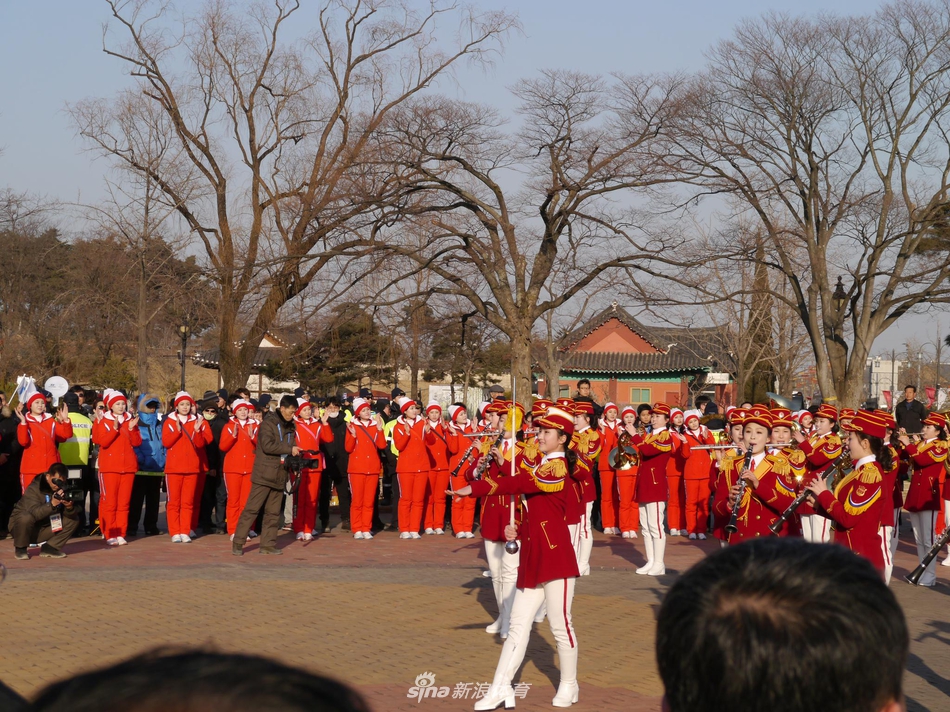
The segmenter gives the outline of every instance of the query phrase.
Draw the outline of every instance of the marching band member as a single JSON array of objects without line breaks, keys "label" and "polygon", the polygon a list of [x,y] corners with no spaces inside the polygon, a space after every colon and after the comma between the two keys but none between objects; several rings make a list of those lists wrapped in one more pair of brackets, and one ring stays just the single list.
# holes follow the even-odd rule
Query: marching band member
[{"label": "marching band member", "polygon": [[[488,494],[482,497],[480,528],[499,614],[497,619],[485,629],[488,634],[499,634],[504,640],[509,634],[510,614],[516,587],[520,554],[507,554],[505,550],[506,539],[505,528],[510,524],[511,510],[511,498],[502,495]],[[488,459],[478,467],[493,481],[498,481],[511,475],[511,462],[522,445],[516,441],[515,433],[520,423],[521,406],[497,399],[485,409],[492,430],[502,431],[499,446],[489,443],[490,450],[483,456]],[[520,521],[520,501],[516,509],[516,521]]]},{"label": "marching band member", "polygon": [[373,540],[372,527],[373,512],[382,466],[379,451],[386,447],[385,434],[372,413],[369,401],[361,397],[353,400],[353,418],[346,424],[345,449],[348,454],[348,478],[351,494],[350,521],[354,539]]},{"label": "marching band member", "polygon": [[[454,404],[449,407],[448,441],[450,456],[449,465],[450,473],[459,470],[450,484],[452,489],[462,488],[467,482],[467,476],[471,471],[476,458],[473,454],[479,447],[479,439],[464,436],[477,432],[468,417],[466,408],[460,404]],[[473,530],[476,499],[466,497],[464,498],[453,498],[451,514],[453,531],[457,539],[474,538]],[[465,464],[459,465],[467,455],[468,459]]]},{"label": "marching band member", "polygon": [[127,398],[121,393],[108,388],[104,395],[104,400],[108,410],[93,424],[92,441],[99,446],[98,464],[100,491],[99,512],[100,530],[108,546],[127,545],[126,536],[128,524],[130,502],[135,475],[138,469],[138,461],[134,449],[142,444],[142,436],[138,428],[139,419],[127,413]]},{"label": "marching band member", "polygon": [[425,497],[428,480],[429,457],[425,445],[425,426],[422,418],[418,417],[419,408],[415,402],[407,397],[403,396],[396,400],[400,410],[400,414],[393,429],[393,443],[399,452],[396,469],[400,492],[398,519],[401,539],[421,539],[420,531],[424,511]]},{"label": "marching band member", "polygon": [[249,417],[253,406],[248,400],[238,399],[231,404],[232,416],[222,431],[219,443],[219,450],[224,454],[222,467],[227,495],[226,526],[232,541],[241,514],[247,502],[251,487],[250,479],[256,454],[257,438],[259,425],[256,419]]},{"label": "marching band member", "polygon": [[665,575],[665,559],[666,538],[663,523],[668,497],[667,464],[674,447],[668,427],[670,408],[666,403],[655,403],[652,409],[650,434],[636,437],[634,443],[640,455],[640,463],[635,494],[635,499],[638,504],[644,539],[646,558],[645,565],[637,569],[635,573],[656,576]]},{"label": "marching band member", "polygon": [[[619,507],[619,523],[622,537],[626,539],[638,539],[639,519],[639,509],[634,499],[639,465],[634,465],[633,467],[616,471]],[[638,429],[639,419],[636,409],[631,405],[627,405],[621,413],[622,427],[632,439],[642,432]]]},{"label": "marching band member", "polygon": [[[923,442],[913,444],[906,433],[902,433],[899,438],[911,463],[912,471],[904,507],[909,514],[915,538],[920,564],[932,547],[933,543],[937,513],[941,508],[939,478],[948,454],[946,423],[943,416],[937,413],[932,413],[923,420],[922,432]],[[936,583],[936,559],[934,559],[920,578],[919,585],[933,587]]]},{"label": "marching band member", "polygon": [[881,523],[882,556],[884,563],[884,583],[889,584],[893,569],[893,563],[898,539],[897,534],[899,519],[899,510],[903,503],[902,488],[899,478],[899,470],[900,466],[899,453],[900,444],[895,436],[896,424],[893,414],[886,411],[877,410],[873,413],[885,426],[884,444],[890,455],[890,468],[883,468],[882,483],[882,497],[883,501]]},{"label": "marching band member", "polygon": [[320,493],[324,458],[321,448],[321,444],[333,442],[334,436],[326,412],[322,418],[316,417],[315,407],[306,399],[297,397],[297,408],[294,416],[295,426],[295,443],[301,452],[317,453],[316,461],[312,467],[306,467],[301,469],[295,495],[297,499],[296,515],[292,523],[297,540],[308,541],[313,540],[313,532],[316,525],[318,501]]},{"label": "marching band member", "polygon": [[577,668],[578,650],[571,612],[575,582],[579,573],[565,521],[569,480],[574,455],[568,452],[567,445],[574,427],[572,415],[555,406],[535,422],[539,428],[538,445],[543,456],[537,467],[520,466],[514,477],[477,481],[453,494],[477,496],[505,494],[521,495],[525,502],[523,522],[514,527],[505,527],[508,540],[521,539],[521,562],[517,575],[517,587],[511,611],[509,635],[503,647],[492,683],[486,695],[475,703],[475,710],[492,710],[503,704],[508,708],[514,707],[515,697],[511,682],[524,658],[534,617],[541,606],[545,605],[550,626],[557,645],[560,676],[558,691],[552,702],[553,707],[566,708],[578,701]]},{"label": "marching band member", "polygon": [[711,492],[710,481],[714,460],[711,451],[695,450],[694,447],[715,445],[715,438],[706,426],[700,424],[701,415],[699,410],[689,410],[684,415],[686,429],[684,435],[690,448],[683,470],[683,478],[685,493],[685,516],[688,538],[692,540],[705,540],[709,522],[709,501]]},{"label": "marching band member", "polygon": [[[721,462],[713,507],[713,513],[717,520],[717,530],[722,532],[722,541],[733,545],[747,539],[772,535],[769,526],[775,522],[796,497],[795,484],[787,458],[779,452],[766,452],[772,429],[772,419],[768,409],[758,405],[745,410],[743,416],[743,439],[747,446],[752,446],[752,459],[748,469],[742,470],[746,453],[729,455]],[[740,488],[739,479],[745,480],[747,484],[743,492],[736,523],[737,531],[733,533],[725,532],[725,526],[729,522]]]},{"label": "marching band member", "polygon": [[[828,404],[822,404],[815,415],[812,435],[807,437],[801,432],[793,432],[793,438],[799,445],[806,457],[806,472],[802,484],[807,486],[817,479],[824,477],[827,471],[842,453],[842,441],[834,431],[838,415],[837,408]],[[818,513],[806,502],[799,507],[803,537],[809,542],[826,543],[831,539],[831,524],[829,519]]]},{"label": "marching band member", "polygon": [[818,511],[824,512],[834,523],[834,541],[865,557],[880,571],[884,571],[884,544],[881,538],[881,523],[885,507],[891,506],[883,487],[883,472],[892,468],[891,453],[885,443],[885,420],[868,411],[855,411],[855,415],[847,415],[843,428],[849,432],[850,455],[854,460],[854,469],[830,490],[823,479],[817,479],[807,485],[812,506]]},{"label": "marching band member", "polygon": [[204,419],[192,413],[195,402],[188,392],[181,391],[175,395],[174,404],[176,411],[166,417],[163,424],[162,441],[167,451],[165,468],[167,495],[166,511],[168,531],[173,543],[191,543],[190,534],[198,476],[202,467],[204,447],[212,440],[211,428]]},{"label": "marching band member", "polygon": [[[578,546],[577,552],[580,575],[585,576],[590,574],[589,560],[593,544],[592,528],[590,523],[593,504],[596,498],[596,487],[594,481],[594,473],[597,459],[601,451],[599,434],[591,428],[591,420],[594,413],[593,404],[586,401],[576,401],[574,405],[575,427],[570,446],[582,462],[582,466],[575,469],[575,480],[580,486],[582,508],[577,536]],[[577,473],[582,473],[578,478]]]},{"label": "marching band member", "polygon": [[442,421],[442,409],[439,403],[432,401],[426,407],[425,433],[426,437],[425,442],[429,460],[428,481],[425,520],[425,535],[444,535],[446,499],[444,493],[449,487],[449,460],[448,431]]},{"label": "marching band member", "polygon": [[61,462],[58,448],[59,444],[68,440],[73,436],[73,430],[66,405],[62,405],[57,412],[55,418],[46,412],[46,399],[41,393],[34,391],[24,402],[18,405],[15,412],[20,422],[17,427],[17,440],[23,451],[20,467],[21,493],[25,493],[27,488],[38,475],[48,472],[50,465]]},{"label": "marching band member", "polygon": [[621,425],[618,419],[619,408],[613,402],[609,402],[604,405],[603,414],[598,432],[601,440],[601,452],[598,462],[598,468],[601,485],[600,509],[602,526],[605,534],[621,534],[618,518],[619,500],[616,478],[617,474],[609,457],[611,451],[618,446],[618,438],[621,431]]},{"label": "marching band member", "polygon": [[670,429],[674,448],[667,465],[667,476],[669,488],[669,497],[667,511],[667,519],[670,536],[686,536],[685,499],[685,487],[683,480],[685,464],[689,454],[688,441],[683,434],[685,417],[683,411],[678,408],[671,408]]}]

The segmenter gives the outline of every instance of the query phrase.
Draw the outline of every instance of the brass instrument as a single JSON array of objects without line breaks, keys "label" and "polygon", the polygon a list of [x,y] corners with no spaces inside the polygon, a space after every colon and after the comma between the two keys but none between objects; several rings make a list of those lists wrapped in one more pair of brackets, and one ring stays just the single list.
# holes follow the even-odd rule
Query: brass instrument
[{"label": "brass instrument", "polygon": [[608,456],[608,461],[613,468],[617,470],[627,470],[639,465],[640,459],[639,454],[632,442],[632,436],[624,429],[618,438],[618,446],[612,449]]}]

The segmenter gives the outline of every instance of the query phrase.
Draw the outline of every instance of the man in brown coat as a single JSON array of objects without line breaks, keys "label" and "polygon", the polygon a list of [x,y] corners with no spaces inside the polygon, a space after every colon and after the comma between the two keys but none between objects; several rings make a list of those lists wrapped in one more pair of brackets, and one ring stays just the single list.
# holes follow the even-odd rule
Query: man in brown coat
[{"label": "man in brown coat", "polygon": [[66,558],[61,550],[80,523],[80,508],[70,501],[64,501],[56,496],[63,495],[61,486],[53,482],[67,479],[68,471],[64,465],[55,462],[48,472],[36,477],[27,488],[13,510],[9,526],[14,538],[15,559],[28,560],[28,545],[44,541],[39,556],[46,558]]},{"label": "man in brown coat", "polygon": [[258,432],[256,456],[251,476],[251,490],[245,507],[238,522],[232,544],[232,553],[238,556],[243,555],[243,547],[251,527],[263,508],[263,514],[259,553],[281,555],[282,551],[276,548],[279,519],[284,491],[288,476],[282,460],[287,455],[298,456],[300,451],[296,445],[295,424],[293,418],[298,403],[293,396],[285,395],[281,399],[277,412],[265,414]]}]

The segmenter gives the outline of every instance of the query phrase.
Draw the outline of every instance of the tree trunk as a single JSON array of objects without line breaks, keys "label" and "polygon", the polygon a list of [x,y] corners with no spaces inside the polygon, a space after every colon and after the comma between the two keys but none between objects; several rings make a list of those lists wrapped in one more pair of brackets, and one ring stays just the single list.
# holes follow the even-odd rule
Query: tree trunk
[{"label": "tree trunk", "polygon": [[531,367],[532,361],[531,338],[531,328],[527,326],[516,331],[511,337],[511,349],[512,359],[511,374],[513,394],[519,403],[525,406],[526,410],[530,410],[531,394]]},{"label": "tree trunk", "polygon": [[137,330],[137,389],[140,394],[147,392],[149,386],[148,341],[148,329],[149,325],[147,295],[147,270],[145,262],[144,248],[139,250],[139,278],[137,308],[138,313],[136,322]]}]

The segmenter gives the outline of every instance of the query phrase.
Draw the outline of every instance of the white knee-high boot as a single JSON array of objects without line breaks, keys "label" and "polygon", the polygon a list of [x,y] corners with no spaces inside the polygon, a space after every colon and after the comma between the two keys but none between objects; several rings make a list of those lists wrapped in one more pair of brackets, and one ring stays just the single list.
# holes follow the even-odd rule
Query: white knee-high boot
[{"label": "white knee-high boot", "polygon": [[652,576],[665,575],[665,562],[664,557],[667,540],[666,536],[653,541],[654,558],[652,566],[646,573]]},{"label": "white knee-high boot", "polygon": [[552,702],[553,707],[565,708],[569,707],[578,701],[579,689],[576,678],[578,655],[577,647],[563,646],[558,646],[558,656],[560,671],[560,680],[558,690]]},{"label": "white knee-high boot", "polygon": [[645,565],[636,569],[636,574],[647,574],[653,566],[654,562],[654,540],[647,530],[643,530],[643,540],[645,549],[646,561]]}]

